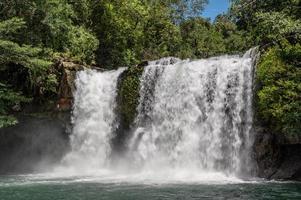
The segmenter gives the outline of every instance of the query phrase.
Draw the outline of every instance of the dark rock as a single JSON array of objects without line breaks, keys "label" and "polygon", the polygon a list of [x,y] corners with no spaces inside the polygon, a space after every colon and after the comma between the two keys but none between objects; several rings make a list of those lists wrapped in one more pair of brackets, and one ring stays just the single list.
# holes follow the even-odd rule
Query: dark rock
[{"label": "dark rock", "polygon": [[262,178],[281,180],[296,180],[301,181],[301,143],[298,142],[299,137],[287,137],[283,135],[279,134],[272,134],[268,132],[263,129],[257,129],[257,134],[256,139],[254,144],[254,148],[258,169],[258,176]]},{"label": "dark rock", "polygon": [[271,177],[271,179],[294,180],[298,180],[301,181],[301,173],[300,175],[301,169],[301,145],[282,145],[281,148],[281,161],[280,165],[277,170]]},{"label": "dark rock", "polygon": [[149,62],[145,60],[145,61],[140,62],[137,66],[138,67],[144,67],[149,65]]},{"label": "dark rock", "polygon": [[254,144],[254,148],[258,169],[258,176],[264,178],[270,178],[275,172],[276,174],[277,169],[280,164],[280,147],[278,143],[277,144],[276,136],[263,131],[258,131],[257,129],[257,133],[256,138]]},{"label": "dark rock", "polygon": [[157,65],[172,65],[177,63],[181,61],[181,59],[174,57],[166,57],[155,61],[151,61]]},{"label": "dark rock", "polygon": [[[19,122],[16,126],[0,129],[0,174],[7,174],[30,173],[37,171],[49,169],[61,160],[61,159],[69,149],[69,136],[67,131],[68,129],[65,122],[61,120],[48,117],[19,116],[18,118]],[[69,119],[69,116],[64,118]]]},{"label": "dark rock", "polygon": [[81,70],[85,70],[85,66],[73,62],[67,61],[63,59],[59,59],[56,63],[56,67],[60,73],[60,82],[58,92],[58,100],[56,108],[60,111],[64,111],[71,110],[72,106],[73,98],[73,94],[75,90],[75,85],[76,73]]},{"label": "dark rock", "polygon": [[296,145],[300,144],[301,146],[301,134],[278,134],[277,137],[278,142],[277,140],[277,142],[281,145]]},{"label": "dark rock", "polygon": [[115,136],[112,140],[113,151],[114,151],[118,154],[125,152],[127,140],[129,138],[132,131],[131,129],[137,114],[137,108],[139,103],[140,79],[143,72],[143,67],[134,66],[129,68],[122,73],[119,77],[117,87],[117,106],[116,110],[117,118],[115,123],[117,124],[115,132]]},{"label": "dark rock", "polygon": [[58,58],[56,62],[55,63],[55,67],[60,73],[58,76],[60,77],[59,84],[58,95],[58,99],[57,103],[56,108],[59,111],[69,111],[72,109],[73,101],[73,94],[75,90],[75,81],[77,72],[86,69],[93,69],[101,72],[106,71],[106,70],[97,66],[93,66],[85,65],[72,61],[67,58]]}]

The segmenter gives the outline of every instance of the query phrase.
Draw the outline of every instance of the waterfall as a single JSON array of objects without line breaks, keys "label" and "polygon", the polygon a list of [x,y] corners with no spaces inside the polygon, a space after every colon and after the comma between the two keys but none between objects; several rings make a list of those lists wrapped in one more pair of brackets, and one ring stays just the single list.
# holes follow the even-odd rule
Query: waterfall
[{"label": "waterfall", "polygon": [[78,71],[75,84],[76,88],[74,96],[74,106],[72,116],[73,131],[71,137],[71,152],[64,157],[63,164],[71,167],[78,171],[96,169],[102,168],[107,165],[108,158],[111,152],[110,142],[113,136],[115,116],[114,110],[116,106],[116,94],[117,96],[116,88],[119,75],[124,71],[124,67],[116,71],[100,72],[92,70]]},{"label": "waterfall", "polygon": [[140,80],[140,96],[136,119],[132,127],[132,133],[127,143],[127,153],[122,155],[121,162],[117,163],[120,167],[112,166],[111,157],[112,148],[111,143],[116,127],[115,113],[117,86],[118,77],[125,69],[107,72],[98,72],[90,70],[79,72],[77,76],[73,118],[73,133],[71,139],[72,151],[62,160],[65,165],[81,171],[86,170],[101,169],[116,170],[121,167],[131,172],[147,173],[151,178],[158,174],[164,178],[170,171],[169,176],[176,176],[181,172],[188,172],[194,176],[201,174],[218,173],[228,176],[249,176],[253,168],[251,156],[251,149],[253,141],[252,126],[252,103],[254,64],[254,53],[252,49],[243,56],[224,56],[198,60],[181,60],[173,58],[166,58],[151,62],[145,68]]},{"label": "waterfall", "polygon": [[243,57],[235,56],[225,56],[193,61],[182,61],[166,58],[149,64],[145,69],[141,79],[140,102],[136,124],[137,128],[129,145],[137,163],[149,169],[153,168],[160,169],[166,168],[195,170],[205,172],[211,172],[218,171],[226,174],[243,176],[249,174],[252,168],[251,155],[252,136],[251,132],[252,124],[252,100],[253,66],[252,51],[248,51]]}]

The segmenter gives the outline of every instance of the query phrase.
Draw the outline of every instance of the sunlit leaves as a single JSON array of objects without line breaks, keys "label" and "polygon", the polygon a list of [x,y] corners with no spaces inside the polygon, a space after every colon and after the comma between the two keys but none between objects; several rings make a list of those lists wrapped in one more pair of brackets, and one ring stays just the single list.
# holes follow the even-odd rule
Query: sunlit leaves
[{"label": "sunlit leaves", "polygon": [[0,38],[12,38],[11,35],[15,33],[19,30],[25,27],[25,22],[24,20],[20,18],[15,17],[8,20],[2,21],[0,21]]},{"label": "sunlit leaves", "polygon": [[280,12],[260,12],[256,14],[257,23],[256,32],[262,37],[268,41],[278,41],[289,37],[293,37],[297,39],[301,40],[301,20],[295,20],[289,16],[284,13]]},{"label": "sunlit leaves", "polygon": [[88,63],[89,64],[95,59],[94,54],[94,53],[97,48],[99,43],[95,36],[90,33],[89,31],[82,27],[72,27],[68,34],[68,38],[70,42],[68,45],[68,49],[72,56],[76,58],[77,60]]},{"label": "sunlit leaves", "polygon": [[181,24],[181,33],[183,40],[183,45],[188,45],[185,47],[190,50],[185,49],[184,53],[190,58],[200,58],[207,57],[220,54],[226,51],[224,46],[222,34],[216,30],[214,26],[213,26],[207,21],[201,18],[194,18],[196,19],[187,20]]},{"label": "sunlit leaves", "polygon": [[[286,50],[282,50],[277,47],[271,49],[262,57],[257,70],[257,76],[261,87],[258,93],[258,110],[259,114],[265,122],[269,122],[269,126],[274,130],[289,134],[297,133],[300,129],[301,113],[301,74],[301,70],[298,66],[291,65],[289,60],[286,60],[284,56],[288,56]],[[298,47],[292,47],[291,45],[287,45],[287,49],[298,49]],[[297,50],[292,54],[297,54]]]}]

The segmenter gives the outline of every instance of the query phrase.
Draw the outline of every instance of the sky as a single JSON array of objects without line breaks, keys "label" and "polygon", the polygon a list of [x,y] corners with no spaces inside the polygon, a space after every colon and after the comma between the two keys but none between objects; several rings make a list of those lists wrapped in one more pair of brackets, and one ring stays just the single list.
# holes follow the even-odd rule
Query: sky
[{"label": "sky", "polygon": [[206,6],[204,11],[202,15],[203,17],[207,18],[211,18],[211,21],[213,21],[218,14],[221,14],[227,11],[230,5],[230,0],[209,0],[209,4]]}]

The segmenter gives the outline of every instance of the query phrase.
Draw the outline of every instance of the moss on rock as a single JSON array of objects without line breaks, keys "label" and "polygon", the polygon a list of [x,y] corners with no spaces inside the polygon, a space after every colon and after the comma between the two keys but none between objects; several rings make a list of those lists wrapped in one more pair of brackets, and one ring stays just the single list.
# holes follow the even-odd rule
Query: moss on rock
[{"label": "moss on rock", "polygon": [[117,99],[118,103],[117,112],[119,113],[119,117],[120,123],[123,129],[129,129],[131,125],[134,121],[137,113],[137,107],[139,103],[140,80],[140,78],[143,72],[143,67],[141,66],[134,66],[136,67],[131,67],[122,73],[119,79],[118,86],[118,95]]},{"label": "moss on rock", "polygon": [[117,116],[117,124],[115,132],[115,136],[112,141],[113,149],[114,149],[113,156],[114,158],[114,153],[118,153],[115,155],[120,155],[125,152],[127,140],[131,133],[131,127],[134,122],[135,118],[137,114],[137,108],[139,103],[140,79],[143,72],[143,66],[139,65],[135,66],[129,68],[122,73],[119,78],[118,83],[117,106],[116,110]]}]

